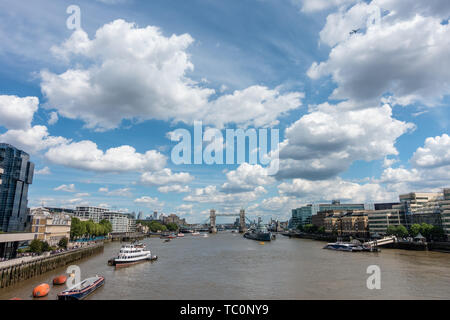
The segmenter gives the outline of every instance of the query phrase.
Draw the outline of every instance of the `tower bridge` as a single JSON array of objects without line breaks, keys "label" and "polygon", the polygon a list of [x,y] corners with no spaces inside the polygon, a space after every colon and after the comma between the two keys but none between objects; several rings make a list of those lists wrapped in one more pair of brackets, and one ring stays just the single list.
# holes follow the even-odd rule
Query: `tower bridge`
[{"label": "tower bridge", "polygon": [[240,212],[235,214],[231,213],[220,213],[218,214],[214,209],[210,209],[210,225],[209,230],[212,234],[217,232],[216,221],[216,217],[220,216],[223,217],[239,217],[239,233],[243,233],[247,231],[246,226],[245,220],[246,220],[245,214],[245,210],[241,208]]}]

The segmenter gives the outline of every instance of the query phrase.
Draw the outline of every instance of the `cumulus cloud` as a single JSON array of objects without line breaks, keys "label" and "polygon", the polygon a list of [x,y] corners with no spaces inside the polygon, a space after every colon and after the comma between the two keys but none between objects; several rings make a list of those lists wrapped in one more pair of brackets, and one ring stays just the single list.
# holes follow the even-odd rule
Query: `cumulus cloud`
[{"label": "cumulus cloud", "polygon": [[164,202],[160,202],[158,198],[156,197],[153,198],[148,196],[142,196],[134,201],[136,204],[145,206],[149,208],[156,209],[160,209],[164,206]]},{"label": "cumulus cloud", "polygon": [[50,168],[46,166],[46,167],[43,168],[39,170],[35,170],[34,174],[37,175],[50,175],[51,173]]},{"label": "cumulus cloud", "polygon": [[425,141],[424,147],[419,147],[414,154],[412,158],[412,162],[414,166],[425,168],[436,167],[440,167],[450,165],[450,137],[446,133],[441,136],[427,138]]},{"label": "cumulus cloud", "polygon": [[[409,2],[403,1],[401,6],[389,6],[399,8],[405,6],[418,7],[417,14],[405,16],[380,14],[380,23],[367,24],[367,19],[372,19],[374,10],[381,10],[374,2],[369,4],[359,3],[347,11],[343,11],[330,15],[327,20],[327,24],[321,32],[322,41],[334,46],[331,51],[327,60],[319,63],[314,62],[307,73],[312,80],[330,75],[337,86],[330,98],[337,99],[349,99],[355,102],[357,107],[365,107],[379,101],[381,97],[389,96],[392,103],[403,105],[419,102],[429,106],[438,105],[450,91],[450,25],[441,23],[441,17],[427,16],[443,7],[443,12],[447,11],[448,4],[443,5],[443,1],[423,2],[419,5],[414,5]],[[348,34],[350,30],[357,27],[366,27],[362,31],[352,36]],[[379,1],[381,5],[388,6],[395,1]]]},{"label": "cumulus cloud", "polygon": [[39,100],[37,97],[26,97],[22,98],[17,96],[7,95],[0,95],[0,125],[8,129],[21,130],[27,130],[31,128],[31,123],[33,119],[34,113],[38,110]]},{"label": "cumulus cloud", "polygon": [[267,192],[264,187],[260,186],[251,191],[242,192],[238,193],[226,193],[219,190],[214,185],[210,185],[203,188],[196,188],[190,195],[186,196],[183,200],[189,202],[205,203],[224,204],[233,205],[236,207],[241,205],[246,204],[259,198],[259,197]]},{"label": "cumulus cloud", "polygon": [[158,190],[159,192],[164,193],[168,193],[172,192],[177,193],[186,193],[191,191],[190,187],[185,185],[186,186],[184,186],[176,184],[175,185],[163,186],[159,187]]},{"label": "cumulus cloud", "polygon": [[76,192],[75,185],[73,184],[68,185],[64,184],[59,186],[53,189],[56,191],[72,192]]},{"label": "cumulus cloud", "polygon": [[377,201],[393,201],[399,198],[397,193],[388,191],[377,183],[360,184],[344,180],[340,178],[335,178],[335,179],[316,181],[311,181],[303,179],[295,179],[290,183],[283,183],[278,186],[281,195],[288,196],[295,196],[297,199],[306,203],[310,203],[322,200],[323,201],[330,201],[334,199],[338,199],[349,202],[363,203]]},{"label": "cumulus cloud", "polygon": [[355,2],[358,0],[293,0],[291,1],[295,4],[301,5],[301,9],[302,11],[307,13],[320,11],[334,8],[343,5],[347,5]]},{"label": "cumulus cloud", "polygon": [[276,89],[271,89],[261,86],[254,86],[213,100],[214,90],[192,80],[186,74],[194,68],[187,52],[188,47],[193,43],[193,38],[188,34],[165,36],[157,27],[149,26],[142,28],[122,20],[116,20],[98,29],[92,41],[83,30],[75,31],[70,38],[60,46],[53,48],[53,54],[73,62],[78,62],[77,67],[71,68],[60,74],[56,74],[45,70],[41,72],[41,89],[47,100],[47,106],[58,110],[59,115],[69,118],[83,120],[88,128],[104,130],[118,127],[123,119],[140,120],[156,119],[168,121],[191,123],[197,119],[218,126],[231,122],[241,125],[265,126],[275,123],[277,117],[299,106],[303,94],[299,93],[282,94]]},{"label": "cumulus cloud", "polygon": [[269,184],[274,182],[275,180],[273,177],[268,175],[267,169],[259,165],[251,165],[247,163],[242,163],[235,171],[231,171],[226,174],[227,180],[221,187],[221,191],[228,193],[236,193],[254,190],[256,187]]},{"label": "cumulus cloud", "polygon": [[397,155],[398,151],[395,147],[396,139],[405,133],[415,128],[413,124],[397,120],[392,117],[392,110],[389,105],[361,110],[345,110],[339,105],[335,106],[326,103],[318,106],[286,129],[285,135],[286,139],[280,146],[280,169],[277,175],[278,179],[295,178],[300,178],[312,180],[321,180],[328,179],[346,170],[356,160],[370,161],[382,158],[388,155]]},{"label": "cumulus cloud", "polygon": [[48,123],[49,125],[53,125],[57,123],[59,118],[57,112],[51,112],[50,115],[50,119],[49,117]]},{"label": "cumulus cloud", "polygon": [[441,136],[430,137],[425,140],[424,146],[417,149],[410,160],[411,168],[400,167],[396,168],[389,167],[384,170],[380,178],[375,182],[385,184],[389,190],[394,190],[400,193],[415,191],[434,191],[445,187],[449,187],[450,175],[450,155],[449,151],[450,143],[450,138],[446,133]]},{"label": "cumulus cloud", "polygon": [[86,140],[83,141],[66,144],[51,148],[46,152],[45,157],[51,162],[73,168],[90,171],[105,172],[120,172],[156,170],[162,169],[166,163],[166,157],[160,153],[154,150],[147,151],[146,153],[138,153],[133,147],[126,145],[115,148],[111,148],[104,151],[99,149],[96,143]]},{"label": "cumulus cloud", "polygon": [[104,187],[100,188],[99,187],[99,192],[104,193],[105,193],[109,196],[127,197],[131,197],[132,195],[131,188],[121,188],[113,190],[110,191],[108,188]]},{"label": "cumulus cloud", "polygon": [[164,185],[181,183],[185,184],[191,182],[194,178],[190,174],[185,172],[173,173],[171,169],[167,168],[158,171],[152,172],[144,172],[141,176],[140,183],[147,185]]}]

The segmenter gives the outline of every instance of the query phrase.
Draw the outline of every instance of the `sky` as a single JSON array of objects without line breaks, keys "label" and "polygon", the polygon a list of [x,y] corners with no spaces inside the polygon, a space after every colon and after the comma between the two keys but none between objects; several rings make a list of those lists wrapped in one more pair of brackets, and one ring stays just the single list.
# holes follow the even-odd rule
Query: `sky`
[{"label": "sky", "polygon": [[[288,220],[292,209],[309,203],[328,202],[336,198],[348,203],[396,202],[400,193],[416,191],[436,191],[449,186],[450,170],[449,104],[450,84],[450,3],[446,0],[415,1],[405,0],[188,0],[13,1],[4,0],[0,5],[0,142],[7,142],[29,153],[37,168],[29,193],[29,206],[75,207],[82,205],[100,206],[130,212],[177,214],[191,222],[205,222],[212,208],[221,213],[236,213],[243,207],[248,216]],[[206,129],[224,133],[228,129],[279,130],[279,170],[273,175],[264,163],[208,164],[177,164],[172,157],[177,130],[184,129],[193,134],[193,124],[200,121]],[[225,143],[218,139],[209,145],[222,149]],[[78,6],[80,15],[75,16],[68,6]]]}]

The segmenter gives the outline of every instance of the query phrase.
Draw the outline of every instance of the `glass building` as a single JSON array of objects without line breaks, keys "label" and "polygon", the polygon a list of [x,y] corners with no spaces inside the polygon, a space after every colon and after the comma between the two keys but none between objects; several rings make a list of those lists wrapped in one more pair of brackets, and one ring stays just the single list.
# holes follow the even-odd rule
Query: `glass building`
[{"label": "glass building", "polygon": [[34,163],[30,162],[30,158],[28,154],[8,144],[0,143],[0,168],[3,169],[1,174],[0,195],[0,231],[5,232],[16,232],[25,231],[27,219],[28,191],[28,187],[32,182],[34,170]]}]

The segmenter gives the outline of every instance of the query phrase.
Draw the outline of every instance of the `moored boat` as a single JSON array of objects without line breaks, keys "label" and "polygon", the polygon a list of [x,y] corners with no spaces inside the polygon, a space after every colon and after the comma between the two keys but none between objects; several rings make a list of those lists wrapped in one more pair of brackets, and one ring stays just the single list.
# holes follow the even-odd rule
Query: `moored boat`
[{"label": "moored boat", "polygon": [[145,261],[150,261],[157,260],[157,256],[152,255],[150,250],[145,250],[145,245],[141,244],[136,245],[132,244],[122,246],[117,257],[113,258],[108,261],[108,264],[116,267],[117,268],[123,267],[136,264]]},{"label": "moored boat", "polygon": [[257,226],[244,233],[244,237],[252,240],[263,241],[271,241],[272,239],[272,232],[268,231],[266,227],[261,224],[261,217],[260,219],[259,217]]},{"label": "moored boat", "polygon": [[198,232],[194,232],[193,231],[192,236],[198,236],[201,234]]},{"label": "moored boat", "polygon": [[88,278],[68,289],[58,294],[58,300],[80,300],[85,298],[99,288],[105,284],[105,278],[98,275],[94,277]]},{"label": "moored boat", "polygon": [[177,237],[183,237],[186,236],[182,233],[178,233]]},{"label": "moored boat", "polygon": [[333,243],[329,243],[323,248],[326,249],[327,249],[339,251],[354,252],[358,252],[363,251],[363,247],[359,245],[351,243],[337,242]]}]

